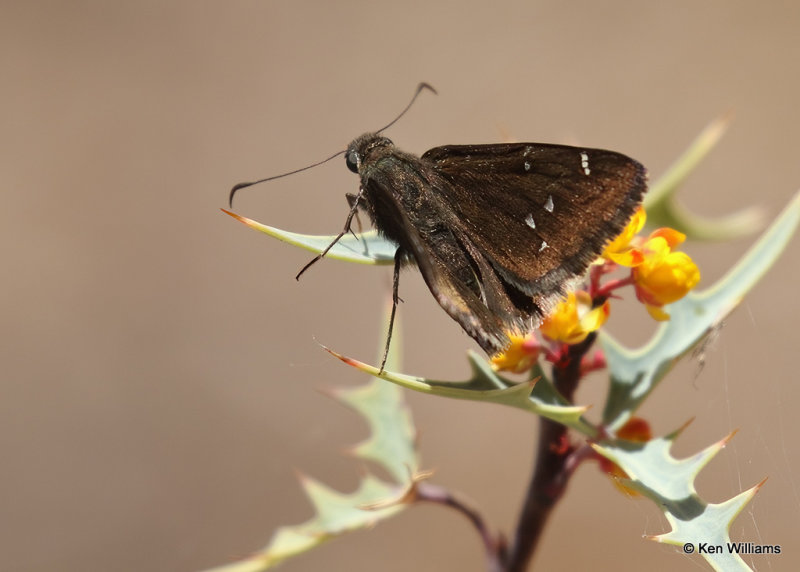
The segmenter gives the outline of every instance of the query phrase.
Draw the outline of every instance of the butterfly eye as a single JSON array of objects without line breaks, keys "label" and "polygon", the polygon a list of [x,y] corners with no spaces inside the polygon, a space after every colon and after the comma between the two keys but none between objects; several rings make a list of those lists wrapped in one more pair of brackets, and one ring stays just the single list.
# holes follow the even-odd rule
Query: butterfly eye
[{"label": "butterfly eye", "polygon": [[355,173],[358,173],[358,167],[360,163],[360,158],[358,152],[353,150],[346,154],[346,162],[348,169]]}]

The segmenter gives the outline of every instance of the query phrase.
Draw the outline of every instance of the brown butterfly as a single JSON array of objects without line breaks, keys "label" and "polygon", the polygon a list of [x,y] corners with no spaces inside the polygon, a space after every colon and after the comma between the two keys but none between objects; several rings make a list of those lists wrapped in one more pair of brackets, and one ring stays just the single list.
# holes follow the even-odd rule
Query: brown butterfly
[{"label": "brown butterfly", "polygon": [[[566,284],[582,275],[608,242],[618,236],[641,202],[647,186],[645,167],[625,155],[605,150],[537,143],[439,146],[418,157],[398,149],[381,132],[377,132],[364,134],[353,141],[344,153],[348,168],[360,177],[359,193],[346,196],[351,207],[344,228],[333,242],[299,272],[297,278],[350,230],[351,221],[359,210],[366,211],[378,232],[397,245],[394,269],[392,312],[383,363],[388,352],[398,298],[399,270],[405,263],[415,263],[438,304],[490,355],[502,351],[510,344],[508,333],[531,331],[564,293]],[[231,190],[231,201],[236,190],[255,183],[242,183]],[[428,84],[420,84],[414,97],[427,88]]]}]

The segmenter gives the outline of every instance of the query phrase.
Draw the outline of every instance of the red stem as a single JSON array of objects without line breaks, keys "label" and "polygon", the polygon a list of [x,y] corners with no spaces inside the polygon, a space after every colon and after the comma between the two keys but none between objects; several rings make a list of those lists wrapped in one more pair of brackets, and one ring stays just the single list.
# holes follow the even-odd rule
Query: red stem
[{"label": "red stem", "polygon": [[416,486],[416,500],[436,503],[451,507],[462,513],[471,522],[478,532],[484,545],[487,562],[487,572],[505,572],[503,562],[505,557],[506,545],[505,540],[501,535],[493,536],[479,512],[465,501],[459,498],[445,488],[426,482],[419,482]]},{"label": "red stem", "polygon": [[[575,468],[575,463],[569,463],[575,447],[562,445],[568,441],[568,429],[563,425],[540,416],[540,428],[534,472],[529,487],[506,563],[505,572],[524,572],[528,566],[551,512],[566,490],[569,479]],[[571,403],[581,375],[580,366],[582,359],[596,339],[596,333],[591,333],[583,342],[569,347],[567,359],[553,367],[553,380],[555,388]]]},{"label": "red stem", "polygon": [[610,281],[598,289],[593,295],[593,299],[606,298],[616,289],[629,285],[634,284],[634,280],[632,274],[624,278]]}]

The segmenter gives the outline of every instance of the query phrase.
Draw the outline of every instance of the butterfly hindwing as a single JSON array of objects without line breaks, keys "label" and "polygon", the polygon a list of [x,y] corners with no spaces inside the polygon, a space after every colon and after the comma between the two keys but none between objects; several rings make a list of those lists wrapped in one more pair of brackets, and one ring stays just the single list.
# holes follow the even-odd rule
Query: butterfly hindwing
[{"label": "butterfly hindwing", "polygon": [[[415,161],[405,161],[405,155],[396,152],[391,159],[394,164],[392,169],[383,168],[371,171],[362,180],[368,211],[381,232],[393,239],[418,267],[429,289],[441,307],[488,353],[495,353],[508,346],[508,331],[521,331],[525,322],[535,313],[535,306],[528,296],[523,300],[513,299],[491,263],[469,237],[456,227],[447,212],[443,212],[441,203],[431,191],[429,174],[418,171]],[[399,193],[392,189],[403,189]]]}]

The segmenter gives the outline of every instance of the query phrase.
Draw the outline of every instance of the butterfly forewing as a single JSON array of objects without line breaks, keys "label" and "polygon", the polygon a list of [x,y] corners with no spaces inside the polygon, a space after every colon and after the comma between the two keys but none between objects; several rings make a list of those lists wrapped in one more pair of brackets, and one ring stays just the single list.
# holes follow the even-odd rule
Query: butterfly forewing
[{"label": "butterfly forewing", "polygon": [[646,189],[646,172],[639,163],[619,153],[557,145],[515,143],[511,144],[437,147],[424,154],[421,160],[430,164],[441,177],[442,183],[434,184],[433,192],[455,215],[452,224],[460,226],[486,256],[503,279],[531,296],[550,296],[561,291],[565,281],[584,272],[606,243],[620,232],[639,204]]}]

